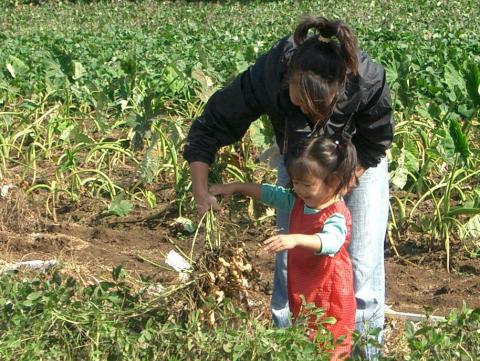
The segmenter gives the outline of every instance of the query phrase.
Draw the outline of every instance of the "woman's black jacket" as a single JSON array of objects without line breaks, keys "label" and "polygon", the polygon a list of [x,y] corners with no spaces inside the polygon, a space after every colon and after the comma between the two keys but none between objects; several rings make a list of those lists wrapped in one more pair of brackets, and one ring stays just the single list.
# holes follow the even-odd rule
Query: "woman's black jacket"
[{"label": "woman's black jacket", "polygon": [[[202,115],[192,123],[184,150],[184,157],[188,162],[199,161],[210,164],[214,161],[215,155],[220,147],[231,144],[241,139],[252,122],[266,113],[271,121],[280,150],[283,154],[293,152],[296,144],[312,131],[309,121],[299,108],[291,103],[285,81],[288,63],[295,50],[292,37],[281,39],[269,52],[259,58],[256,63],[238,76],[227,86],[217,91],[209,100]],[[357,76],[349,75],[332,114],[321,132],[332,138],[350,138],[355,145],[360,163],[365,168],[376,166],[392,143],[394,127],[390,92],[387,86],[383,67],[375,63],[364,53],[359,51],[358,56],[359,64]]]}]

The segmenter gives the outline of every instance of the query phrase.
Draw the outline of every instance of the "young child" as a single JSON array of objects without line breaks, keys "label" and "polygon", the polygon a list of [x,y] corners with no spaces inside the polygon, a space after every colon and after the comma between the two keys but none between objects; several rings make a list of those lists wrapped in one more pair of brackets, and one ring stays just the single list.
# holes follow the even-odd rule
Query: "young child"
[{"label": "young child", "polygon": [[355,147],[348,141],[337,142],[325,137],[313,137],[307,139],[299,148],[298,153],[287,158],[287,170],[293,185],[293,190],[266,184],[237,183],[214,185],[209,189],[212,195],[228,195],[239,193],[258,199],[264,203],[290,212],[290,218],[288,234],[282,234],[271,237],[264,242],[264,251],[277,252],[288,250],[287,279],[289,307],[294,321],[302,311],[302,295],[308,303],[313,303],[318,307],[324,309],[326,316],[333,316],[336,320],[335,325],[326,325],[336,339],[341,336],[345,336],[344,341],[337,345],[332,356],[336,360],[342,355],[348,355],[351,350],[351,333],[354,329],[356,306],[353,285],[353,273],[351,263],[347,249],[350,238],[351,221],[350,212],[341,198],[357,181],[355,174],[357,159]]}]

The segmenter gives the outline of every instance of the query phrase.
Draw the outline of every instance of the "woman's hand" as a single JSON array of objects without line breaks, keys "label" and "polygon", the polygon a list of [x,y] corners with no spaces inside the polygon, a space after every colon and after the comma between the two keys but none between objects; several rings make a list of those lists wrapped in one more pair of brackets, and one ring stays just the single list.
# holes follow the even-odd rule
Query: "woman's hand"
[{"label": "woman's hand", "polygon": [[197,211],[200,216],[201,216],[211,208],[216,211],[220,211],[221,209],[220,205],[219,205],[215,196],[208,192],[204,192],[206,193],[194,195],[194,197],[197,204]]},{"label": "woman's hand", "polygon": [[269,253],[278,252],[295,248],[297,245],[297,238],[293,235],[277,235],[267,239],[262,243],[265,245],[264,250],[266,252],[271,252]]},{"label": "woman's hand", "polygon": [[192,191],[197,207],[197,213],[201,216],[211,208],[214,210],[218,211],[221,209],[214,195],[211,194],[208,190],[208,179],[209,165],[199,161],[190,163],[190,167],[192,179]]},{"label": "woman's hand", "polygon": [[195,198],[197,205],[197,210],[200,216],[202,215],[211,208],[216,211],[221,211],[221,208],[215,196],[220,195],[225,196],[229,196],[235,192],[235,186],[232,184],[215,184],[210,187],[208,191],[196,195]]},{"label": "woman's hand", "polygon": [[355,173],[351,178],[348,184],[344,189],[340,191],[340,196],[344,196],[350,193],[353,189],[359,185],[359,178],[364,174],[365,170],[362,166],[358,165],[356,168]]}]

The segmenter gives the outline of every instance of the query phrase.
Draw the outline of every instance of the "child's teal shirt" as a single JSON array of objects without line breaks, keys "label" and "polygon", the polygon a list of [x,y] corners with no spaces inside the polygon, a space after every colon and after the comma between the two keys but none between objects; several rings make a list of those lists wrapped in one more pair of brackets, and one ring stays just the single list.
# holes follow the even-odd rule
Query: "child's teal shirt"
[{"label": "child's teal shirt", "polygon": [[[334,213],[326,220],[322,230],[315,234],[320,238],[322,245],[322,249],[316,254],[323,255],[333,255],[337,253],[345,242],[347,231],[346,221],[343,215],[339,213]],[[277,208],[290,213],[292,211],[296,197],[292,190],[279,186],[268,184],[261,184],[261,202],[272,207]],[[304,214],[313,214],[321,211],[304,205]]]}]

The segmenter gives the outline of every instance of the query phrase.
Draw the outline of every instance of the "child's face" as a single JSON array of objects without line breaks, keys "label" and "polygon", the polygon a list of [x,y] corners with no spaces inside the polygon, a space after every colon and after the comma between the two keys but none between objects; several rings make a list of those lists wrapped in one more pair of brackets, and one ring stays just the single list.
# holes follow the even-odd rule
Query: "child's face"
[{"label": "child's face", "polygon": [[296,195],[302,199],[308,207],[315,208],[319,208],[333,198],[334,190],[325,183],[321,178],[313,176],[306,176],[299,179],[294,177],[292,180],[293,187]]}]

